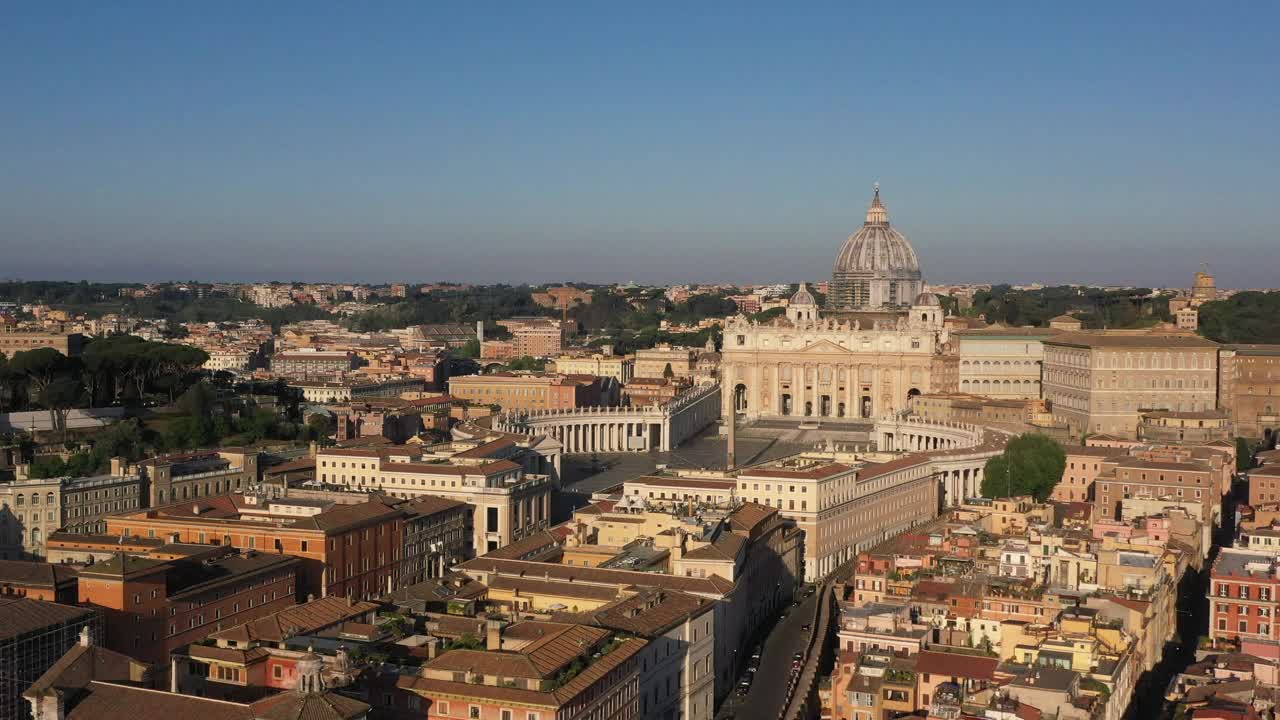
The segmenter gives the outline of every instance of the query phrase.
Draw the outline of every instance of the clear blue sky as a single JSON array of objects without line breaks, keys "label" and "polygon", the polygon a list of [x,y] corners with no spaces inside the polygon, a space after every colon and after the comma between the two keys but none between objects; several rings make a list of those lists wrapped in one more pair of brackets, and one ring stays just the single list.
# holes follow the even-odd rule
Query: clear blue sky
[{"label": "clear blue sky", "polygon": [[0,18],[0,277],[95,279],[269,279],[521,281],[792,281],[825,277],[843,239],[861,224],[873,181],[880,181],[891,218],[914,241],[929,280],[1185,284],[1201,260],[1209,260],[1223,287],[1280,285],[1280,3],[890,3],[232,2],[12,2]]}]

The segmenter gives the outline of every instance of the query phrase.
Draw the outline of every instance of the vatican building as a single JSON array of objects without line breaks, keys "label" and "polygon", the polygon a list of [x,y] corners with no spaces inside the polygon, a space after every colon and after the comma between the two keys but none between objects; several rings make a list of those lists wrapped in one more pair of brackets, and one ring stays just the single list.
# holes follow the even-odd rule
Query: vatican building
[{"label": "vatican building", "polygon": [[904,411],[913,395],[929,392],[934,362],[947,338],[942,309],[937,296],[926,292],[918,258],[908,238],[891,225],[877,185],[864,225],[845,241],[836,258],[825,306],[821,307],[804,284],[791,298],[784,317],[760,324],[741,316],[730,319],[724,329],[721,366],[724,412],[734,411],[748,419],[785,417],[808,418],[878,418]]}]

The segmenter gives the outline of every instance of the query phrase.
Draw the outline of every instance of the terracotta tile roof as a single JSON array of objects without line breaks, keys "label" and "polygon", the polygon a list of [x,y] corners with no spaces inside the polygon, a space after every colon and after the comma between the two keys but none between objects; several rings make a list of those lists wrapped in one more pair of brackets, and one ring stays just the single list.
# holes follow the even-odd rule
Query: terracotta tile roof
[{"label": "terracotta tile roof", "polygon": [[749,534],[764,522],[777,514],[777,508],[753,502],[744,502],[728,516],[730,527],[737,532],[744,532]]},{"label": "terracotta tile roof", "polygon": [[252,720],[255,716],[250,706],[229,702],[95,681],[89,684],[80,700],[66,712],[65,720],[136,720],[142,713],[148,717],[189,718],[204,720]]},{"label": "terracotta tile roof", "polygon": [[631,597],[623,598],[591,611],[580,613],[564,613],[553,616],[572,622],[582,622],[618,631],[650,638],[661,636],[671,628],[691,618],[712,610],[715,606],[710,601],[681,592],[646,589]]},{"label": "terracotta tile roof", "polygon": [[931,458],[922,454],[912,454],[882,463],[869,463],[859,470],[857,477],[859,481],[880,477],[907,468],[928,463]]},{"label": "terracotta tile roof", "polygon": [[740,472],[739,477],[748,478],[760,477],[767,478],[821,479],[836,476],[853,469],[850,465],[832,462],[803,469],[792,469],[777,465],[769,465],[744,469]]},{"label": "terracotta tile roof", "polygon": [[211,646],[193,644],[188,646],[187,653],[191,658],[205,660],[209,660],[246,665],[257,660],[269,657],[270,653],[266,648],[260,647],[247,650],[238,648]]},{"label": "terracotta tile roof", "polygon": [[209,635],[210,639],[243,642],[282,642],[297,635],[308,634],[366,614],[377,609],[378,605],[368,602],[349,603],[345,598],[331,596],[315,600],[252,620],[246,623]]},{"label": "terracotta tile roof", "polygon": [[510,678],[539,679],[543,677],[535,668],[530,659],[523,653],[464,649],[457,649],[445,652],[425,665],[426,669],[506,677]]},{"label": "terracotta tile roof", "polygon": [[563,544],[563,536],[547,531],[538,531],[526,537],[485,554],[484,557],[521,560],[539,557],[561,548]]},{"label": "terracotta tile roof", "polygon": [[523,648],[519,652],[528,657],[534,668],[540,673],[541,677],[549,677],[569,664],[572,660],[603,641],[609,636],[609,632],[603,629],[577,624],[542,623],[545,629],[550,630]]},{"label": "terracotta tile roof", "polygon": [[638,638],[629,638],[622,641],[609,653],[595,660],[568,683],[554,690],[547,692],[417,677],[403,677],[397,684],[400,688],[409,689],[430,697],[449,696],[460,698],[472,698],[521,703],[536,706],[556,708],[569,703],[603,677],[630,660],[646,646],[646,641]]},{"label": "terracotta tile roof", "polygon": [[362,718],[368,713],[370,706],[364,702],[332,692],[302,694],[295,692],[282,692],[255,702],[251,705],[256,720],[351,720],[355,718]]},{"label": "terracotta tile roof", "polygon": [[447,498],[433,495],[420,495],[401,504],[401,508],[420,516],[428,516],[443,512],[465,508],[467,503]]},{"label": "terracotta tile roof", "polygon": [[694,560],[720,560],[735,561],[744,546],[748,541],[746,537],[730,532],[722,532],[713,543],[684,553],[684,558]]},{"label": "terracotta tile roof", "polygon": [[736,481],[732,479],[703,479],[655,476],[642,476],[628,481],[624,484],[634,484],[659,487],[666,487],[731,491],[736,487]]},{"label": "terracotta tile roof", "polygon": [[6,640],[54,625],[86,619],[94,615],[94,611],[90,609],[19,597],[0,597],[0,640]]},{"label": "terracotta tile roof", "polygon": [[90,682],[97,681],[126,684],[142,682],[147,669],[147,665],[121,653],[94,644],[84,645],[77,643],[22,693],[24,697],[39,697],[49,690],[54,689],[61,691],[85,688]]},{"label": "terracotta tile roof", "polygon": [[999,663],[999,659],[984,656],[932,651],[922,651],[916,655],[918,672],[951,677],[989,680],[993,679],[995,670]]},{"label": "terracotta tile roof", "polygon": [[1210,349],[1218,347],[1217,343],[1199,336],[1186,334],[1145,333],[1135,334],[1119,334],[1080,332],[1062,333],[1052,338],[1046,338],[1043,342],[1047,344],[1081,347],[1178,348],[1197,348]]},{"label": "terracotta tile roof", "polygon": [[300,458],[294,460],[274,465],[264,469],[264,475],[273,475],[291,472],[310,470],[314,470],[316,466],[316,460],[312,458]]},{"label": "terracotta tile roof", "polygon": [[523,577],[497,576],[487,585],[491,590],[506,591],[518,590],[523,594],[537,594],[558,597],[608,601],[618,597],[618,590],[614,587],[542,580],[534,577]]},{"label": "terracotta tile roof", "polygon": [[573,583],[577,581],[583,584],[605,584],[619,586],[659,587],[694,593],[726,595],[733,591],[734,583],[716,575],[706,578],[697,578],[613,569],[576,567],[526,561],[496,559],[483,556],[459,564],[458,569],[464,572],[484,572],[494,574],[494,578],[526,575],[529,579],[543,577],[547,579]]},{"label": "terracotta tile roof", "polygon": [[31,587],[42,587],[51,589],[75,579],[78,573],[74,568],[66,565],[52,563],[9,560],[0,560],[0,583],[6,583]]}]

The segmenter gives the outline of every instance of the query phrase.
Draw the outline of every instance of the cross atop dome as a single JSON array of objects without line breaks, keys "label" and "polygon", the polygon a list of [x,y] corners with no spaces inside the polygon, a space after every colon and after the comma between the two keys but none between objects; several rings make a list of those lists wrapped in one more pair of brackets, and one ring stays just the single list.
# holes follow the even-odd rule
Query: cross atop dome
[{"label": "cross atop dome", "polygon": [[871,224],[888,224],[887,212],[880,198],[880,191],[879,182],[874,183],[874,193],[872,202],[866,217],[866,223]]}]

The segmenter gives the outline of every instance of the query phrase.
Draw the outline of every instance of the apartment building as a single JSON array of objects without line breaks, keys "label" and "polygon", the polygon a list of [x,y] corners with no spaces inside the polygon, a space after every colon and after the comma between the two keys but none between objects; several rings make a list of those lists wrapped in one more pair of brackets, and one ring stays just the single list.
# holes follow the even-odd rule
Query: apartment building
[{"label": "apartment building", "polygon": [[1280,507],[1280,464],[1270,464],[1248,471],[1248,504],[1255,508],[1267,507],[1271,508]]},{"label": "apartment building", "polygon": [[145,482],[137,472],[126,472],[122,458],[112,460],[112,472],[102,475],[74,478],[22,479],[0,485],[0,501],[5,509],[0,512],[0,559],[26,557],[45,558],[48,535],[58,530],[80,534],[102,532],[105,528],[105,517],[111,513],[146,506]]},{"label": "apartment building", "polygon": [[542,317],[514,317],[509,319],[497,321],[499,325],[511,332],[512,353],[516,357],[548,358],[557,356],[562,352],[565,335],[565,325],[559,320]]},{"label": "apartment building", "polygon": [[103,644],[111,649],[151,663],[167,662],[171,651],[202,639],[211,633],[296,604],[301,561],[294,556],[250,551],[238,554],[233,548],[207,546],[180,560],[167,561],[121,555],[85,568],[79,573],[79,604],[99,609],[106,620]]},{"label": "apartment building", "polygon": [[699,352],[697,348],[674,346],[667,344],[659,344],[652,348],[637,350],[635,354],[634,377],[651,378],[664,377],[669,365],[674,378],[692,380],[694,376]]},{"label": "apartment building", "polygon": [[1236,344],[1222,346],[1220,354],[1218,406],[1227,412],[1239,435],[1262,440],[1267,447],[1273,447],[1280,432],[1280,345]]},{"label": "apartment building", "polygon": [[311,378],[322,378],[339,376],[356,368],[356,355],[349,351],[324,351],[307,348],[277,352],[270,359],[270,369],[272,374],[279,377],[302,379]]},{"label": "apartment building", "polygon": [[610,353],[598,353],[587,356],[577,356],[561,355],[554,360],[556,372],[565,375],[588,375],[613,379],[618,386],[628,383],[635,375],[635,356],[616,355]]},{"label": "apartment building", "polygon": [[927,455],[910,455],[881,463],[865,461],[838,462],[820,453],[807,453],[742,469],[737,476],[737,495],[742,499],[776,508],[782,516],[794,521],[805,534],[804,580],[815,581],[856,556],[857,552],[905,529],[936,517],[939,506],[939,485]]},{"label": "apartment building", "polygon": [[145,483],[148,496],[147,506],[161,506],[173,502],[190,500],[246,490],[259,479],[258,468],[258,455],[256,451],[243,448],[224,448],[215,450],[203,450],[157,456],[139,462],[127,467],[121,466],[120,473],[140,475]]},{"label": "apartment building", "polygon": [[396,588],[403,562],[405,511],[397,506],[403,501],[377,496],[351,504],[301,498],[272,498],[234,493],[108,516],[106,533],[119,537],[159,538],[178,543],[228,546],[240,549],[297,556],[302,562],[298,580],[298,595],[372,597]]},{"label": "apartment building", "polygon": [[464,454],[442,457],[416,446],[332,448],[319,451],[316,458],[316,477],[324,486],[354,491],[380,492],[403,498],[431,495],[469,504],[474,512],[472,544],[478,554],[494,550],[549,525],[552,483],[546,475],[527,473],[524,466],[512,460]]},{"label": "apartment building", "polygon": [[1274,550],[1247,550],[1222,548],[1210,569],[1209,602],[1210,606],[1209,637],[1215,640],[1223,639],[1236,641],[1253,640],[1280,641],[1280,630],[1277,626],[1277,613],[1280,609],[1280,560]]},{"label": "apartment building", "polygon": [[486,375],[455,376],[449,380],[449,395],[476,404],[499,406],[504,411],[532,411],[568,409],[601,405],[601,387],[599,378],[592,376],[574,376],[554,374],[505,372]]},{"label": "apartment building", "polygon": [[84,335],[77,333],[55,333],[32,330],[6,329],[0,332],[0,355],[13,356],[15,353],[50,347],[68,357],[77,356],[82,352],[87,340]]},{"label": "apartment building", "polygon": [[1208,463],[1188,461],[1174,462],[1135,456],[1121,456],[1106,460],[1102,464],[1103,468],[1094,479],[1094,519],[1122,519],[1122,501],[1129,498],[1146,498],[1175,502],[1196,502],[1200,508],[1198,519],[1208,528],[1217,527],[1220,519],[1221,505],[1221,485],[1218,475]]},{"label": "apartment building", "polygon": [[1123,451],[1115,448],[1078,445],[1064,446],[1066,462],[1062,477],[1051,493],[1051,499],[1062,502],[1091,502],[1094,497],[1094,482],[1101,471],[1106,458],[1124,455]]},{"label": "apartment building", "polygon": [[291,382],[289,386],[300,390],[304,401],[311,403],[324,404],[344,403],[381,398],[398,398],[407,393],[423,392],[426,388],[426,382],[420,377],[401,377],[365,380],[315,381],[302,380]]},{"label": "apartment building", "polygon": [[644,639],[649,642],[638,656],[641,665],[639,717],[647,718],[685,718],[689,720],[708,720],[713,717],[715,708],[715,676],[714,659],[716,645],[713,602],[684,592],[645,588],[630,597],[623,598],[588,612],[562,615],[565,619]]},{"label": "apartment building", "polygon": [[1075,436],[1085,432],[1114,434],[1126,438],[1136,438],[1140,412],[1145,410],[1206,411],[1217,407],[1218,344],[1198,336],[1144,331],[1062,333],[1044,340],[1043,395],[1055,420]]},{"label": "apartment building", "polygon": [[[634,720],[640,717],[640,678],[642,665],[638,656],[648,644],[638,636],[624,639],[605,630],[585,626],[529,621],[511,626],[506,632],[536,639],[530,641],[490,638],[485,650],[452,649],[425,663],[418,676],[403,677],[397,686],[424,699],[434,717],[463,720],[516,720],[517,711],[521,720],[592,720],[599,718]],[[574,673],[565,673],[569,667],[582,668]]]}]

